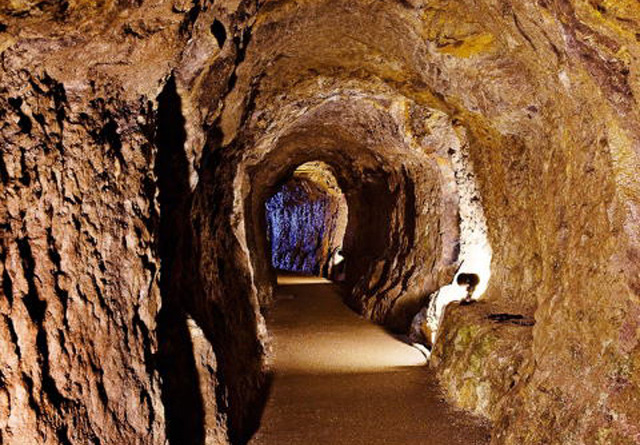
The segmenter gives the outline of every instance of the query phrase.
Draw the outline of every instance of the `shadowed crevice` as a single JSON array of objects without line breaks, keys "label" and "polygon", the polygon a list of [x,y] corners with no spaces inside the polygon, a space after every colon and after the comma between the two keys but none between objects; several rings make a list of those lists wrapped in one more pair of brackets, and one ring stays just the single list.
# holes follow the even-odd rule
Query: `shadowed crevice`
[{"label": "shadowed crevice", "polygon": [[165,408],[167,437],[170,444],[203,444],[205,437],[204,411],[192,343],[187,323],[187,316],[182,307],[183,292],[188,288],[179,272],[183,265],[185,243],[184,239],[190,193],[188,177],[188,162],[184,147],[186,139],[185,122],[181,109],[181,103],[174,79],[170,78],[158,99],[156,145],[158,149],[155,170],[158,180],[160,212],[158,252],[161,259],[160,287],[162,298],[162,308],[157,319],[158,351],[157,366],[162,379],[162,398]]}]

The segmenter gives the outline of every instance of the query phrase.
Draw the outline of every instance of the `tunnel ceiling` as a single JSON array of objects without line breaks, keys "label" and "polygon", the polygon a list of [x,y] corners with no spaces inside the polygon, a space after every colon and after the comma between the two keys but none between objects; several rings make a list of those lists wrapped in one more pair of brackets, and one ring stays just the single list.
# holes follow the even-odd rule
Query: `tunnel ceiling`
[{"label": "tunnel ceiling", "polygon": [[634,0],[397,0],[305,0],[259,1],[237,0],[45,1],[15,0],[0,4],[0,247],[1,301],[0,440],[9,443],[163,443],[177,422],[162,365],[178,366],[164,335],[178,332],[197,359],[186,357],[200,384],[186,392],[208,387],[209,403],[199,405],[200,435],[215,443],[246,441],[255,427],[265,387],[270,346],[262,312],[272,302],[274,278],[266,260],[264,201],[302,163],[319,160],[331,166],[350,206],[345,245],[351,249],[349,305],[375,321],[405,333],[413,318],[417,335],[429,334],[424,306],[465,268],[483,268],[477,304],[451,306],[440,320],[430,364],[450,400],[493,421],[495,443],[617,443],[633,443],[640,433],[640,415],[636,401],[640,383],[640,178],[640,62],[640,5]]}]

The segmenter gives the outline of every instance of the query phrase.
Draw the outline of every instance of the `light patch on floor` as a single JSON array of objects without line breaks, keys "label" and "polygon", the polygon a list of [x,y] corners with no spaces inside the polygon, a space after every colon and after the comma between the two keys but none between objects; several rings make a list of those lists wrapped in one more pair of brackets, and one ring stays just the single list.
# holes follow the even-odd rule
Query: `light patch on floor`
[{"label": "light patch on floor", "polygon": [[279,278],[285,285],[279,289],[276,303],[267,316],[268,327],[274,338],[275,358],[273,362],[274,380],[259,431],[251,442],[252,445],[350,444],[355,445],[393,444],[450,445],[484,445],[489,443],[489,429],[475,418],[453,410],[445,401],[434,377],[425,363],[425,356],[416,348],[397,339],[378,326],[358,316],[342,303],[338,286],[317,278],[288,276]]},{"label": "light patch on floor", "polygon": [[277,278],[277,284],[283,286],[290,285],[313,284],[329,284],[332,282],[324,278],[312,276],[292,275],[279,275]]}]

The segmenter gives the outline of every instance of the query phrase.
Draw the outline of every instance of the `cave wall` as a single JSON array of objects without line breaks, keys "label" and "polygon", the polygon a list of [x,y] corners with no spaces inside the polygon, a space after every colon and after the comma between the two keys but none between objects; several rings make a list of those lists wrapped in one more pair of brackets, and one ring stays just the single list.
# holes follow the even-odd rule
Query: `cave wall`
[{"label": "cave wall", "polygon": [[329,178],[319,178],[319,183],[308,175],[297,171],[292,178],[283,184],[274,195],[266,201],[265,208],[267,223],[267,235],[271,253],[270,257],[271,265],[278,270],[303,273],[328,277],[332,274],[334,257],[342,245],[347,219],[347,210],[346,201],[330,172],[324,172]]},{"label": "cave wall", "polygon": [[234,181],[231,175],[234,170],[235,161],[231,152],[220,150],[206,157],[199,184],[194,193],[191,210],[191,233],[194,248],[190,252],[190,270],[186,273],[199,278],[195,291],[203,296],[194,300],[189,309],[195,320],[199,322],[212,345],[220,371],[217,375],[219,390],[218,398],[225,407],[231,443],[245,443],[257,428],[269,383],[266,362],[266,353],[269,346],[264,323],[252,279],[249,255],[242,231],[244,227],[233,218],[229,218],[235,211]]},{"label": "cave wall", "polygon": [[[167,375],[160,377],[172,342],[182,348],[188,339],[193,349],[184,360],[173,354],[171,366],[178,362],[194,365],[194,376],[217,386],[218,373],[210,359],[204,368],[198,359],[212,351],[205,336],[191,335],[206,328],[188,320],[182,309],[165,317],[159,316],[160,307],[179,309],[193,295],[161,285],[170,268],[185,269],[184,265],[164,266],[160,240],[170,229],[160,219],[189,202],[189,186],[197,181],[196,171],[206,138],[203,122],[215,119],[219,99],[226,94],[243,42],[242,36],[253,7],[242,2],[215,5],[211,2],[46,2],[16,1],[0,4],[0,134],[0,275],[2,282],[0,337],[0,442],[8,444],[163,443],[175,433],[167,426],[177,411],[165,408]],[[158,146],[156,137],[163,90],[185,98],[165,106],[164,114],[182,121],[182,141]],[[212,443],[227,443],[226,409],[214,399],[202,405],[200,414],[221,423],[215,432],[199,423],[193,430]],[[161,212],[161,178],[178,190],[168,201],[180,201]],[[225,46],[210,29],[215,17],[228,28]],[[158,156],[185,161],[174,169],[157,170]],[[163,141],[174,129],[159,130]],[[173,229],[184,230],[185,224],[173,224]],[[166,86],[173,77],[173,93]],[[198,418],[195,401],[192,419]],[[214,368],[213,377],[203,372]]]},{"label": "cave wall", "polygon": [[[2,225],[2,353],[1,428],[4,443],[74,443],[111,438],[114,442],[164,439],[164,413],[159,397],[159,380],[149,369],[155,348],[155,316],[160,305],[154,235],[157,213],[153,203],[154,181],[148,165],[154,149],[141,127],[154,118],[146,103],[129,103],[116,97],[97,98],[80,106],[72,102],[63,84],[43,73],[26,77],[4,75],[2,141],[3,188]],[[119,128],[134,127],[119,134]]]},{"label": "cave wall", "polygon": [[[370,318],[402,328],[433,290],[450,282],[457,260],[459,200],[450,148],[463,144],[473,169],[466,173],[477,186],[493,251],[489,285],[480,302],[446,314],[431,363],[451,399],[494,420],[494,443],[637,443],[640,419],[635,398],[640,390],[639,142],[638,111],[640,6],[631,0],[350,1],[346,0],[255,2],[242,1],[40,2],[21,0],[0,6],[0,163],[1,297],[0,434],[6,443],[163,443],[168,430],[156,354],[158,349],[157,315],[162,305],[176,304],[190,315],[205,337],[189,335],[194,348],[209,350],[193,338],[206,339],[216,357],[217,406],[203,406],[203,418],[217,418],[236,440],[251,430],[252,417],[244,408],[259,399],[264,380],[265,331],[257,307],[268,304],[273,280],[264,263],[265,241],[257,235],[267,186],[286,176],[296,164],[316,159],[333,162],[349,203],[351,225],[388,218],[389,227],[374,252],[358,251],[362,232],[351,230],[351,255],[358,259],[350,304]],[[176,235],[192,258],[163,269],[159,243],[163,229],[157,166],[157,98],[173,76],[184,122],[181,182],[189,187],[178,208],[187,214]],[[522,316],[534,323],[501,323],[488,316],[502,313]],[[162,275],[169,274],[189,292],[163,291]]]}]

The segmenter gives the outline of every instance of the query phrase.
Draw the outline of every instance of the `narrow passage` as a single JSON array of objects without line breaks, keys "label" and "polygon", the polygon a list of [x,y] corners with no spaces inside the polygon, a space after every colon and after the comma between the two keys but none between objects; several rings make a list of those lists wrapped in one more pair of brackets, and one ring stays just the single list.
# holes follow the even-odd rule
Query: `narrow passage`
[{"label": "narrow passage", "polygon": [[420,352],[390,335],[381,328],[361,318],[342,303],[338,286],[319,278],[280,277],[278,300],[268,316],[268,325],[273,336],[276,355],[274,365],[275,374],[271,393],[264,412],[260,429],[252,441],[251,445],[342,444],[387,444],[463,445],[486,444],[490,441],[489,428],[467,414],[455,410],[446,403]]}]

